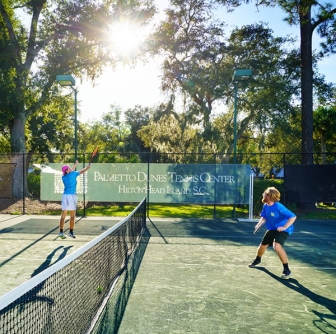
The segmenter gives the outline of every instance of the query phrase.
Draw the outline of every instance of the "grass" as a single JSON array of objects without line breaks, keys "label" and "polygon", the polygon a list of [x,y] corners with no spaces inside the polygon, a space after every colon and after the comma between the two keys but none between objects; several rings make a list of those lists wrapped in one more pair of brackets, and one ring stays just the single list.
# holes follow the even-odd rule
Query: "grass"
[{"label": "grass", "polygon": [[312,212],[300,214],[298,216],[299,219],[307,219],[326,220],[336,220],[336,210],[324,210],[320,211]]},{"label": "grass", "polygon": [[299,212],[298,214],[298,218],[303,219],[310,219],[331,220],[336,220],[336,208],[332,205],[328,205],[320,203],[317,205],[315,210],[308,212]]},{"label": "grass", "polygon": [[[214,218],[214,205],[174,204],[159,204],[151,203],[147,209],[150,217],[163,218]],[[126,217],[126,216],[133,211],[137,204],[116,205],[110,206],[96,205],[86,208],[85,212],[86,216]],[[336,208],[330,205],[318,204],[315,210],[307,212],[302,212],[297,209],[293,209],[299,219],[309,219],[332,220],[336,220]],[[233,210],[232,206],[216,206],[216,218],[229,219],[233,218]],[[236,207],[236,218],[248,218],[248,207]],[[51,215],[60,215],[62,211],[58,210],[44,212],[44,214]],[[84,209],[80,209],[76,211],[78,215],[84,215]],[[254,218],[258,218],[258,214],[255,214]]]},{"label": "grass", "polygon": [[[233,217],[233,210],[232,206],[216,206],[216,212],[214,212],[214,206],[205,205],[183,204],[153,204],[155,203],[149,205],[147,209],[150,217],[174,218],[213,218],[215,213],[217,218],[230,219]],[[86,216],[105,216],[126,217],[136,206],[136,204],[132,205],[126,205],[122,207],[116,206],[94,206],[86,209]],[[336,208],[325,205],[318,205],[315,210],[308,212],[301,212],[298,210],[294,210],[299,219],[325,219],[336,220]],[[236,217],[241,218],[248,218],[248,211],[247,207],[236,207]],[[78,210],[78,215],[83,215],[83,210]],[[255,218],[258,218],[258,214],[255,214]]]},{"label": "grass", "polygon": [[[214,218],[214,206],[186,204],[183,205],[179,204],[150,204],[147,209],[151,217],[174,218]],[[87,208],[86,209],[86,216],[104,216],[125,217],[135,208],[137,204],[133,205],[129,204],[121,207],[116,205],[114,206],[101,206],[97,205]],[[216,218],[232,218],[232,206],[216,206]],[[237,217],[246,217],[247,213],[247,209],[241,208],[236,208],[236,213]],[[85,210],[81,209],[77,211],[78,215],[83,215]],[[52,214],[60,214],[62,213],[53,211]],[[51,212],[49,212],[45,214],[51,214]]]},{"label": "grass", "polygon": [[[154,217],[179,218],[213,218],[216,213],[216,218],[232,218],[232,206],[219,206],[213,207],[215,206],[186,204],[182,205],[166,204],[150,204],[149,209],[149,216]],[[237,216],[244,216],[248,213],[246,209],[237,208],[236,211]]]}]

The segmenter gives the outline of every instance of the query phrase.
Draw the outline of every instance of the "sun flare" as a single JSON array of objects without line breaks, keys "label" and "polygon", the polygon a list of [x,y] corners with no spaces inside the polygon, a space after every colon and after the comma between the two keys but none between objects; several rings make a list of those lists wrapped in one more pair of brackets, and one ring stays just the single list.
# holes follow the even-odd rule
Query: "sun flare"
[{"label": "sun flare", "polygon": [[122,55],[130,55],[136,52],[144,38],[140,28],[132,23],[126,22],[119,22],[112,25],[111,28],[111,40],[114,50],[118,53]]}]

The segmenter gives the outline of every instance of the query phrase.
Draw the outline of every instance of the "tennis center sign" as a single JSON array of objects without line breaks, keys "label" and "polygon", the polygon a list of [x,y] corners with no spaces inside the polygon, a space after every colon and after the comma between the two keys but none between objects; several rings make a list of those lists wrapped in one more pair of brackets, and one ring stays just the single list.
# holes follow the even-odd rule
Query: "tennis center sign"
[{"label": "tennis center sign", "polygon": [[[138,202],[145,197],[151,202],[162,203],[224,204],[248,204],[251,169],[250,165],[195,164],[115,163],[98,163],[91,164],[91,168],[77,179],[77,194],[80,200],[91,201]],[[41,167],[41,200],[60,200],[63,192],[62,174],[60,171],[63,164],[51,164]]]}]

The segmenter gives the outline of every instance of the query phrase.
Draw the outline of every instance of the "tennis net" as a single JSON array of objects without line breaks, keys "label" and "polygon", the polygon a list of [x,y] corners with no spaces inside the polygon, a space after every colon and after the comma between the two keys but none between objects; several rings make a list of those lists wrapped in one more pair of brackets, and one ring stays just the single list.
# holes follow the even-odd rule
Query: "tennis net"
[{"label": "tennis net", "polygon": [[5,295],[0,298],[0,334],[15,333],[97,333],[102,332],[100,328],[108,328],[109,333],[117,332],[129,294],[139,267],[149,239],[149,235],[146,225],[146,200],[144,199],[126,218],[84,246]]}]

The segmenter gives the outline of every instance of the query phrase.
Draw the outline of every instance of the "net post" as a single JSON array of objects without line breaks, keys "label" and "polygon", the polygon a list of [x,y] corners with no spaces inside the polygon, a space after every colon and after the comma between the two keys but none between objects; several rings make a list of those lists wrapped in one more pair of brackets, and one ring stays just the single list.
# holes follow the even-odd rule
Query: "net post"
[{"label": "net post", "polygon": [[249,196],[249,219],[252,220],[253,220],[253,187],[254,179],[252,169],[251,170],[250,175],[250,179]]}]

